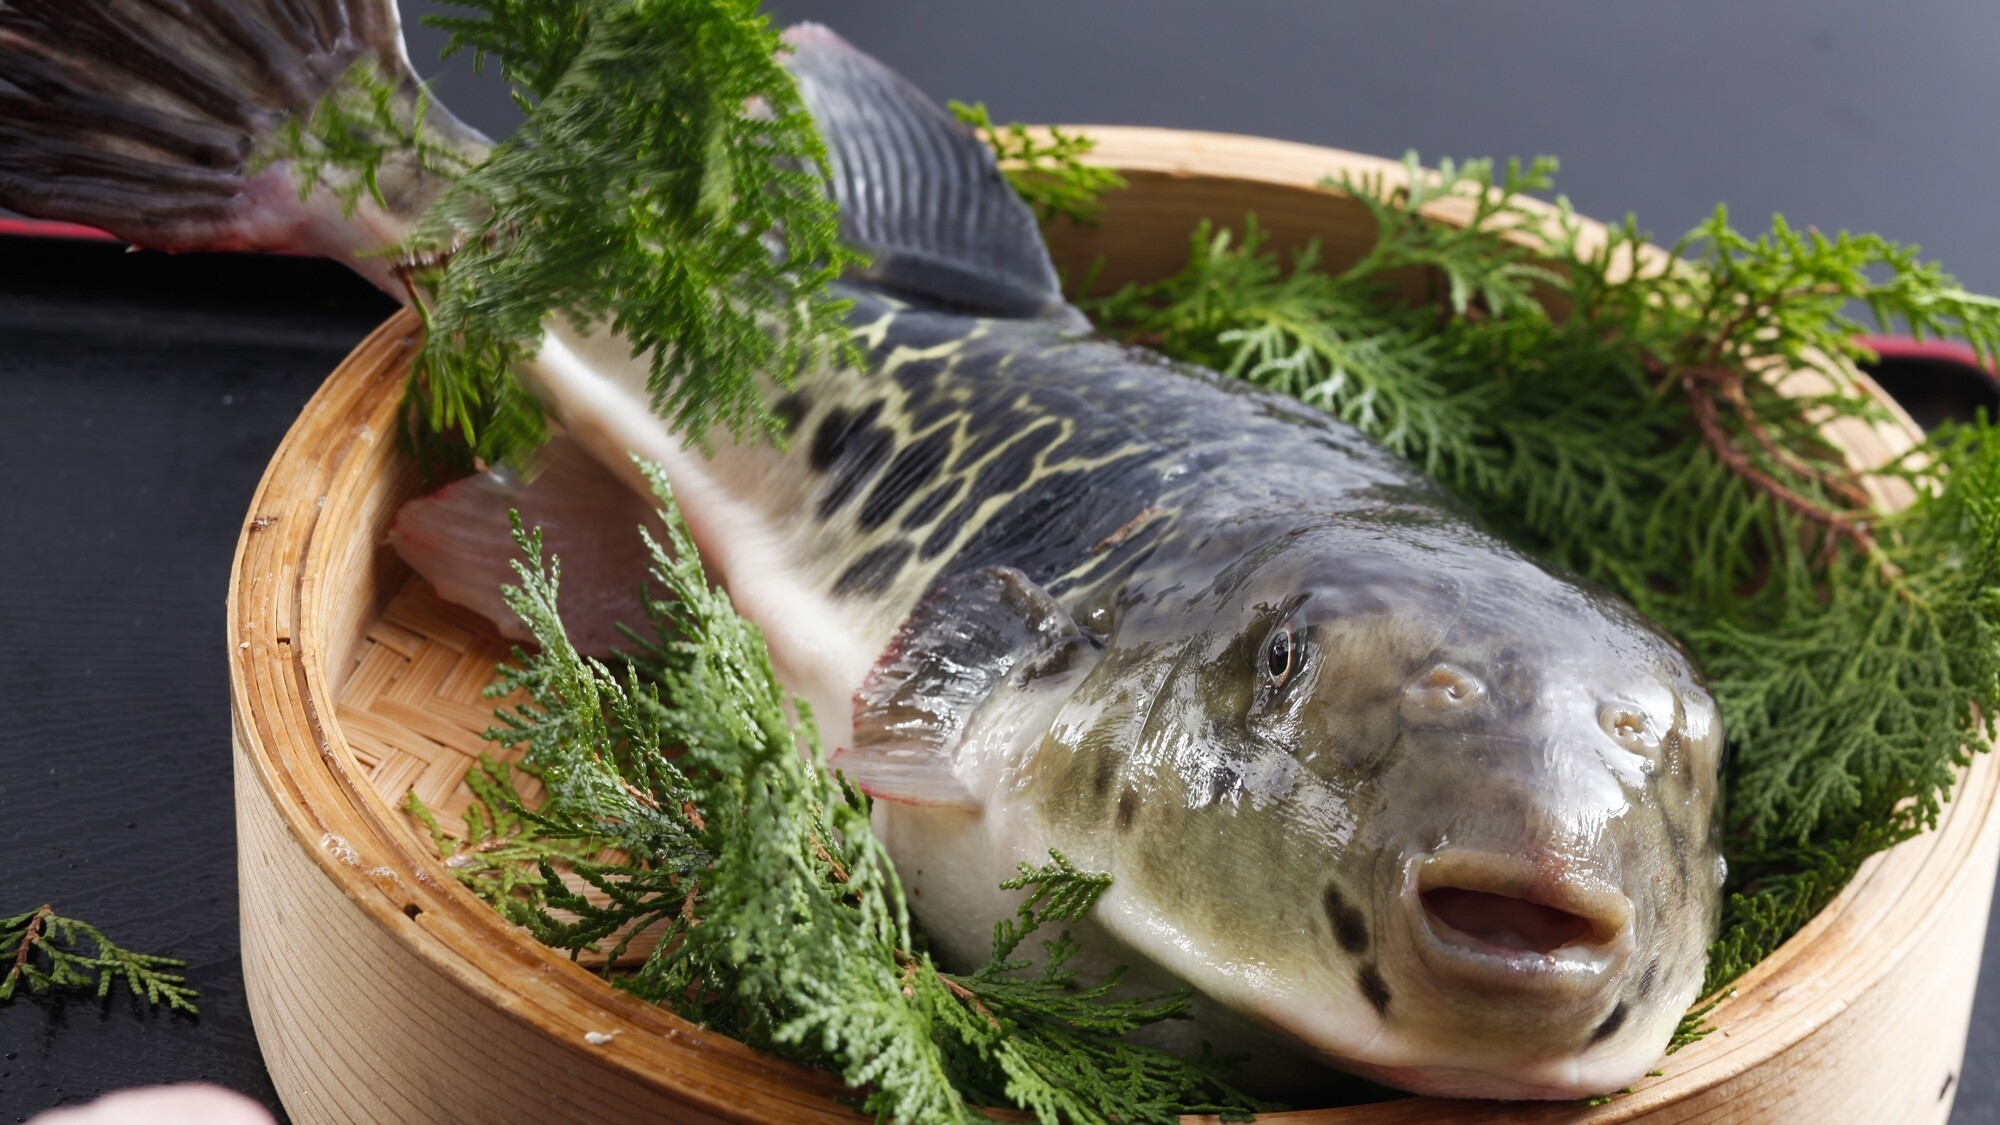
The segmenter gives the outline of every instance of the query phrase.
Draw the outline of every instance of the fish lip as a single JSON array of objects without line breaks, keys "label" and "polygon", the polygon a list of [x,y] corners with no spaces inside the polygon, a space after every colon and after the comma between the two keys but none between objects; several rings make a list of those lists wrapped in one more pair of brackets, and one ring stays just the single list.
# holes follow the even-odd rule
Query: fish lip
[{"label": "fish lip", "polygon": [[[1470,987],[1487,992],[1530,995],[1552,993],[1577,1000],[1594,994],[1616,981],[1635,949],[1632,903],[1621,890],[1601,879],[1571,871],[1551,870],[1552,862],[1535,863],[1516,856],[1465,849],[1447,849],[1408,867],[1403,895],[1416,949],[1426,968],[1446,986]],[[1547,952],[1498,946],[1456,929],[1427,908],[1422,897],[1427,891],[1460,889],[1510,897],[1579,916],[1591,926],[1589,935]]]}]

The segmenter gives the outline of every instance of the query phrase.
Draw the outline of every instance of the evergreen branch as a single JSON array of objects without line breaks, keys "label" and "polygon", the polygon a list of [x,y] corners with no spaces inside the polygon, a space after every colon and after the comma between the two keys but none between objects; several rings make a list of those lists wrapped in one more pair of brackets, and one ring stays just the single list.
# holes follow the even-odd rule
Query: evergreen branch
[{"label": "evergreen branch", "polygon": [[149,1007],[165,1005],[171,1010],[197,1016],[196,991],[187,985],[185,975],[172,971],[186,968],[184,961],[132,951],[113,942],[94,926],[56,913],[50,905],[45,905],[0,921],[0,962],[8,966],[0,982],[0,1004],[10,1000],[22,986],[35,995],[55,991],[88,992],[101,1001],[120,980]]},{"label": "evergreen branch", "polygon": [[547,877],[552,862],[570,868],[604,849],[604,842],[589,835],[563,836],[562,827],[527,809],[513,778],[514,768],[483,753],[476,767],[464,780],[475,796],[465,815],[466,832],[457,838],[449,835],[413,789],[405,797],[402,808],[426,828],[445,867],[460,883],[496,907],[511,911],[510,903],[540,904],[551,884]]},{"label": "evergreen branch", "polygon": [[428,332],[407,396],[411,432],[419,438],[454,433],[473,454],[490,462],[518,457],[541,441],[547,424],[509,370],[535,351],[552,316],[587,332],[615,332],[648,364],[653,407],[676,430],[702,443],[718,425],[739,439],[778,433],[760,388],[769,377],[785,385],[796,370],[849,358],[841,302],[827,288],[857,257],[839,244],[823,146],[788,74],[776,59],[784,46],[750,0],[466,0],[485,16],[442,19],[455,47],[498,58],[530,117],[427,213],[407,248]]},{"label": "evergreen branch", "polygon": [[[1450,313],[1462,316],[1475,310],[1490,316],[1545,316],[1535,285],[1561,285],[1561,277],[1534,258],[1530,244],[1540,238],[1546,218],[1530,201],[1531,193],[1551,190],[1557,165],[1553,157],[1539,156],[1524,166],[1516,159],[1501,167],[1483,159],[1457,164],[1447,158],[1435,171],[1423,167],[1413,152],[1403,159],[1403,184],[1391,189],[1382,175],[1343,175],[1321,181],[1324,187],[1343,192],[1364,205],[1377,225],[1377,240],[1361,260],[1341,274],[1346,282],[1387,288],[1391,275],[1414,267],[1443,282],[1442,304]],[[1433,217],[1436,211],[1455,206],[1471,209],[1462,222],[1447,224]]]},{"label": "evergreen branch", "polygon": [[[1725,847],[1731,869],[1721,937],[1710,952],[1706,992],[1713,997],[1825,907],[1867,856],[1933,826],[1968,753],[1991,747],[1985,716],[2000,713],[2000,428],[1944,430],[1901,464],[1877,471],[1909,481],[1921,498],[1903,513],[1879,513],[1822,427],[1831,419],[1884,417],[1854,386],[1847,363],[1865,358],[1848,306],[1866,306],[1881,329],[1963,338],[1985,357],[2000,344],[2000,303],[1968,294],[1910,249],[1872,236],[1827,236],[1778,221],[1759,239],[1737,233],[1720,210],[1661,260],[1630,219],[1592,240],[1564,202],[1542,209],[1520,196],[1548,188],[1545,163],[1495,176],[1492,165],[1475,162],[1429,174],[1409,164],[1406,189],[1377,179],[1339,181],[1377,220],[1377,242],[1353,268],[1327,273],[1310,246],[1285,270],[1264,250],[1253,219],[1240,243],[1203,225],[1181,275],[1091,303],[1107,330],[1298,396],[1350,421],[1450,485],[1521,545],[1613,587],[1693,648],[1722,710],[1733,754]],[[1784,395],[1766,375],[1805,369],[1826,377],[1832,394]],[[1674,1037],[1677,1046],[1703,1033],[1699,1006]],[[1431,283],[1415,298],[1390,282],[1414,272]],[[1465,226],[1432,217],[1449,205]]]},{"label": "evergreen branch", "polygon": [[[1012,919],[997,921],[988,962],[970,974],[941,973],[928,960],[899,952],[907,994],[923,992],[958,1054],[969,1053],[965,1081],[973,1091],[1032,1110],[1042,1122],[1153,1123],[1168,1125],[1187,1113],[1218,1114],[1225,1120],[1246,1120],[1257,1111],[1279,1108],[1250,1098],[1230,1085],[1226,1074],[1235,1061],[1208,1056],[1188,1061],[1125,1042],[1118,1037],[1163,1019],[1188,1018],[1189,992],[1130,997],[1118,993],[1122,969],[1087,987],[1065,966],[1080,948],[1066,931],[1042,943],[1042,962],[1015,956],[1022,943],[1051,922],[1080,922],[1111,882],[1108,875],[1077,870],[1063,854],[1051,851],[1049,865],[1020,865],[1021,875],[1000,884],[1005,889],[1031,889]],[[974,1061],[998,1070],[982,1076]]]},{"label": "evergreen branch", "polygon": [[[541,941],[570,953],[603,952],[614,984],[762,1049],[838,1072],[863,1095],[863,1110],[900,1120],[977,1122],[977,1099],[1019,1104],[1047,1122],[1165,1122],[1191,1111],[1243,1116],[1258,1106],[1226,1083],[1226,1059],[1179,1060],[1119,1038],[1136,1027],[1187,1014],[1186,994],[1131,998],[1118,992],[1119,973],[1085,987],[1066,966],[1078,948],[1067,932],[1043,943],[1040,964],[1019,950],[1044,924],[1081,921],[1110,879],[1077,869],[1059,854],[1004,886],[1028,892],[1015,918],[996,923],[993,955],[971,974],[947,974],[920,948],[892,862],[869,828],[867,800],[825,769],[807,709],[780,686],[760,633],[709,582],[659,471],[644,465],[660,497],[664,543],[645,532],[654,586],[644,603],[652,635],[633,634],[636,654],[618,671],[576,655],[559,622],[560,567],[542,557],[539,535],[517,528],[519,583],[506,594],[541,646],[503,668],[492,694],[524,693],[488,737],[521,747],[549,793],[541,808],[525,809],[503,766],[483,766],[465,840],[451,840],[415,800],[406,805],[451,857],[497,844],[486,863],[503,868],[537,857],[534,878],[502,870],[460,874]],[[578,858],[582,840],[615,842],[624,853],[602,862]],[[660,935],[635,969],[621,967],[641,932]],[[565,884],[560,864],[591,893]]]},{"label": "evergreen branch", "polygon": [[[1796,403],[1774,403],[1774,392],[1754,373],[1767,368],[1816,370],[1848,393],[1842,412],[1860,414],[1846,369],[1832,360],[1868,358],[1855,340],[1866,327],[1846,315],[1845,306],[1857,301],[1869,308],[1879,332],[1900,328],[1916,337],[1949,333],[1965,339],[1983,358],[2000,338],[2000,303],[1966,293],[1936,267],[1917,261],[1915,250],[1875,236],[1798,231],[1777,216],[1768,235],[1752,240],[1730,228],[1726,210],[1720,208],[1681,243],[1678,250],[1695,255],[1702,268],[1683,275],[1692,280],[1680,303],[1696,314],[1662,359],[1648,357],[1649,368],[1664,382],[1678,382],[1689,398],[1697,425],[1712,452],[1759,493],[1835,539],[1846,540],[1893,580],[1895,565],[1881,552],[1869,527],[1871,503],[1834,450],[1824,447],[1795,449],[1770,434],[1763,412],[1797,410]],[[1736,435],[1718,422],[1716,400],[1729,405],[1739,429],[1766,455],[1762,466],[1753,461]]]},{"label": "evergreen branch", "polygon": [[584,47],[596,8],[587,4],[552,5],[536,0],[446,0],[455,6],[480,10],[480,17],[426,15],[425,23],[447,33],[448,39],[442,57],[448,59],[470,50],[475,73],[483,73],[488,62],[497,59],[517,107],[527,114],[561,82]]},{"label": "evergreen branch", "polygon": [[387,208],[380,179],[384,166],[394,160],[413,159],[423,171],[451,180],[472,166],[464,154],[434,139],[423,125],[431,100],[423,88],[405,89],[390,80],[371,56],[357,60],[325,93],[309,113],[288,115],[246,166],[251,175],[281,161],[290,165],[302,203],[317,190],[329,190],[340,203],[342,218],[352,219],[364,196]]},{"label": "evergreen branch", "polygon": [[[656,866],[687,873],[709,859],[681,807],[694,797],[688,778],[665,755],[658,728],[641,718],[661,709],[656,687],[629,670],[622,679],[599,661],[581,657],[569,642],[557,615],[560,563],[543,564],[540,531],[526,532],[514,513],[515,536],[524,558],[514,563],[522,584],[505,588],[508,606],[528,624],[541,649],[533,658],[517,648],[514,664],[501,666],[498,682],[487,689],[490,698],[522,693],[527,701],[497,713],[502,725],[486,732],[489,739],[507,746],[525,745],[524,766],[537,771],[549,793],[547,804],[527,816],[543,837],[601,841]],[[636,778],[621,770],[621,764],[643,760]]]},{"label": "evergreen branch", "polygon": [[1064,132],[1058,125],[1034,128],[1019,122],[996,125],[984,104],[952,101],[948,108],[960,122],[973,130],[995,155],[1014,190],[1045,224],[1060,216],[1080,225],[1095,225],[1102,208],[1100,197],[1107,191],[1125,188],[1126,182],[1115,170],[1082,161],[1096,146],[1088,135]]},{"label": "evergreen branch", "polygon": [[[1846,539],[1868,558],[1877,561],[1887,579],[1895,576],[1894,564],[1886,559],[1865,523],[1870,503],[1865,494],[1829,470],[1810,465],[1772,439],[1745,401],[1740,373],[1714,368],[1694,368],[1681,374],[1678,381],[1687,392],[1692,419],[1709,451],[1731,471],[1776,504],[1825,531],[1830,552],[1836,539]],[[1761,448],[1795,478],[1806,478],[1845,502],[1841,507],[1805,496],[1753,462],[1720,420],[1716,406],[1717,399],[1730,403],[1741,423]]]},{"label": "evergreen branch", "polygon": [[1477,445],[1485,407],[1478,389],[1455,395],[1434,380],[1437,353],[1428,317],[1374,314],[1369,308],[1379,287],[1373,268],[1364,266],[1335,277],[1318,271],[1318,243],[1309,243],[1285,270],[1265,247],[1269,238],[1252,217],[1240,237],[1201,223],[1191,238],[1189,262],[1180,274],[1150,286],[1131,286],[1087,306],[1099,322],[1128,339],[1296,397],[1359,426],[1392,449],[1438,473],[1456,465],[1469,472],[1491,469]]}]

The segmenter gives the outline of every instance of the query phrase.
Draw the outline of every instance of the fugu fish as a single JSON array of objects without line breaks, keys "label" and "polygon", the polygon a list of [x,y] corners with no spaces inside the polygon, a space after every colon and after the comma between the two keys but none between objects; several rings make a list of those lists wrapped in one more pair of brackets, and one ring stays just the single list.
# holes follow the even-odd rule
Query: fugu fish
[{"label": "fugu fish", "polygon": [[[829,145],[844,234],[872,263],[841,282],[863,364],[806,372],[776,405],[790,432],[783,448],[713,436],[704,455],[649,412],[644,369],[621,340],[556,323],[521,374],[590,468],[494,482],[405,511],[396,535],[416,565],[475,604],[505,576],[504,503],[553,514],[587,502],[626,518],[577,521],[559,553],[587,553],[629,538],[633,454],[664,465],[704,561],[766,635],[782,676],[820,715],[835,764],[875,797],[875,825],[900,867],[914,910],[946,961],[975,962],[1013,901],[997,884],[1053,849],[1114,879],[1085,927],[1094,961],[1197,992],[1197,1019],[1165,1045],[1190,1050],[1198,1039],[1321,1061],[1404,1089],[1450,1095],[1559,1099],[1620,1088],[1653,1066],[1698,987],[1719,911],[1720,726],[1716,707],[1680,647],[1611,595],[1538,563],[1488,532],[1447,492],[1352,428],[1301,405],[1097,336],[1062,296],[1035,223],[976,139],[908,83],[822,28],[790,31],[788,65]],[[272,246],[335,255],[389,288],[381,258],[441,188],[407,153],[383,169],[383,195],[346,218],[324,193],[300,202],[286,167],[246,165],[245,153],[362,57],[372,56],[415,95],[392,5],[380,0],[1,1],[0,203],[166,248]],[[467,527],[465,496],[490,493],[492,537],[468,547],[430,533],[440,514]],[[487,142],[433,107],[433,138],[475,159]]]}]

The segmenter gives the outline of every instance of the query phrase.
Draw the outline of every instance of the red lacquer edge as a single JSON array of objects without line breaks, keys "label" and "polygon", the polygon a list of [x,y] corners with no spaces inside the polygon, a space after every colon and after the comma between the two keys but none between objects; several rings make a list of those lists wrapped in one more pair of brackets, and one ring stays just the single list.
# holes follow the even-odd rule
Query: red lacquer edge
[{"label": "red lacquer edge", "polygon": [[97,229],[78,224],[6,217],[0,217],[0,236],[13,237],[34,237],[76,240],[117,241],[112,235]]},{"label": "red lacquer edge", "polygon": [[1854,341],[1885,359],[1924,361],[1953,363],[1999,375],[1992,364],[1981,363],[1977,354],[1970,346],[1960,342],[1935,340],[1920,341],[1904,337],[1859,337]]}]

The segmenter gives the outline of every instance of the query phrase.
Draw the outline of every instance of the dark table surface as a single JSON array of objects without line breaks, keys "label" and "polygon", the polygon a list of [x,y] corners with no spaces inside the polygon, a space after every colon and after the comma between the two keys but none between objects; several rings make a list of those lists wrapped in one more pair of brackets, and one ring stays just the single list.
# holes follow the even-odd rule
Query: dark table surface
[{"label": "dark table surface", "polygon": [[[250,493],[286,427],[323,376],[392,306],[383,296],[329,264],[281,257],[127,255],[108,245],[0,239],[0,521],[0,913],[51,901],[134,947],[184,956],[203,999],[200,1020],[143,1012],[120,994],[106,1003],[22,1000],[0,1007],[0,1122],[132,1084],[209,1079],[274,1103],[245,1009],[237,947],[223,606],[230,554]],[[1137,123],[1258,133],[1384,154],[1563,156],[1562,187],[1585,213],[1611,218],[1635,210],[1650,230],[1670,238],[1726,199],[1746,226],[1779,209],[1800,224],[1876,231],[1922,244],[1975,289],[2000,292],[1999,146],[1994,145],[2000,12],[1980,4],[1705,0],[1641,6],[1581,0],[1367,6],[1318,0],[1012,0],[1006,5],[784,0],[769,5],[785,19],[824,19],[938,96],[985,100],[999,118]],[[2000,983],[1982,977],[1953,1122],[2000,1122]],[[510,128],[512,111],[459,61],[438,71],[440,96],[490,132]],[[437,40],[418,28],[411,54],[428,60]]]}]

